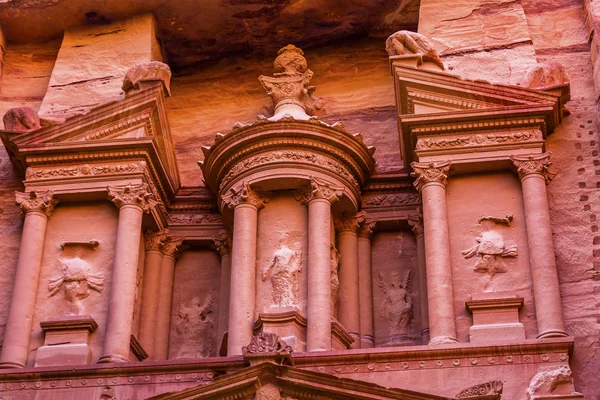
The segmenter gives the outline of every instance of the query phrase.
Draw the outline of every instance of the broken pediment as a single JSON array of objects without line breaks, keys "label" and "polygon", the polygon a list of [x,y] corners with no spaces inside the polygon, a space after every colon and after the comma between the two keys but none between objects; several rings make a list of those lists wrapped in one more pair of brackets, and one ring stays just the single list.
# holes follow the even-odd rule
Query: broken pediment
[{"label": "broken pediment", "polygon": [[[390,57],[391,68],[394,79],[402,157],[406,165],[413,161],[423,162],[452,159],[455,165],[463,161],[472,163],[473,156],[468,154],[477,153],[476,159],[496,158],[504,151],[512,152],[520,147],[528,152],[544,152],[543,143],[546,135],[552,132],[560,122],[565,112],[564,104],[569,98],[569,83],[543,90],[462,79],[461,77],[443,72],[420,68],[416,57]],[[508,160],[508,153],[499,157]]]}]

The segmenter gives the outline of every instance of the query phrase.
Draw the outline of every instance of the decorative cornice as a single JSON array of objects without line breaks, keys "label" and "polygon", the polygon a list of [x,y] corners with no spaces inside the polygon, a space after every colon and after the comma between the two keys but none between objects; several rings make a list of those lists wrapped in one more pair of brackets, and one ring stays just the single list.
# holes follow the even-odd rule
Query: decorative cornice
[{"label": "decorative cornice", "polygon": [[310,189],[298,192],[296,198],[298,200],[303,204],[307,204],[316,199],[324,199],[328,201],[332,204],[340,199],[343,194],[344,190],[342,187],[338,187],[329,182],[322,179],[311,176],[310,178]]},{"label": "decorative cornice", "polygon": [[[372,220],[366,219],[364,221],[360,226],[358,232],[358,236],[361,238],[371,239],[374,232],[374,230],[377,224],[377,222]],[[366,212],[365,214],[365,218],[366,218]]]},{"label": "decorative cornice", "polygon": [[479,133],[467,136],[437,137],[419,137],[415,147],[416,150],[432,150],[456,148],[506,144],[528,142],[543,141],[543,135],[541,130],[537,129],[505,133]]},{"label": "decorative cornice", "polygon": [[39,212],[45,214],[49,218],[52,214],[58,202],[59,201],[55,199],[52,191],[37,191],[33,190],[28,192],[15,192],[16,203],[21,209],[24,216],[31,212]]},{"label": "decorative cornice", "polygon": [[185,238],[177,237],[167,236],[162,245],[161,251],[165,256],[169,256],[175,258],[179,257],[179,256],[184,249],[182,245]]},{"label": "decorative cornice", "polygon": [[412,177],[417,178],[413,184],[417,190],[421,191],[424,187],[426,185],[430,183],[438,183],[444,186],[446,185],[451,163],[450,161],[446,161],[442,162],[421,163],[413,162],[410,164],[414,171],[411,175]]},{"label": "decorative cornice", "polygon": [[168,238],[169,233],[169,229],[166,229],[155,232],[150,230],[146,231],[145,236],[145,251],[161,251],[162,246],[164,241]]},{"label": "decorative cornice", "polygon": [[152,207],[153,207],[158,203],[153,199],[154,195],[148,191],[148,186],[145,182],[139,185],[133,185],[129,184],[124,187],[107,187],[108,196],[110,201],[111,201],[119,208],[125,206],[132,205],[140,207],[144,212],[148,213]]},{"label": "decorative cornice", "polygon": [[213,243],[215,248],[218,252],[221,258],[226,255],[230,254],[231,248],[231,239],[228,234],[227,230],[221,230],[218,234],[212,237]]},{"label": "decorative cornice", "polygon": [[424,234],[424,230],[423,219],[421,214],[417,215],[410,215],[408,218],[408,223],[416,238],[423,235]]},{"label": "decorative cornice", "polygon": [[511,156],[510,158],[517,169],[518,176],[522,180],[531,175],[541,175],[548,184],[551,181],[557,173],[549,169],[552,164],[549,160],[551,153],[547,152],[541,154],[522,156]]},{"label": "decorative cornice", "polygon": [[348,215],[345,213],[338,218],[334,222],[335,228],[338,233],[349,232],[357,234],[360,227],[366,220],[366,212],[362,211],[354,215]]},{"label": "decorative cornice", "polygon": [[249,204],[254,206],[258,209],[262,208],[269,201],[272,194],[271,192],[261,193],[253,190],[247,182],[244,182],[237,187],[232,187],[229,194],[227,196],[223,196],[223,200],[226,205],[231,208],[234,208],[241,204]]},{"label": "decorative cornice", "polygon": [[497,397],[499,400],[503,390],[503,382],[498,380],[494,380],[485,383],[472,386],[465,389],[458,393],[455,398],[459,399],[480,398],[480,396],[499,396]]},{"label": "decorative cornice", "polygon": [[49,168],[43,168],[29,167],[26,171],[26,179],[29,180],[35,179],[40,180],[69,177],[90,176],[113,174],[144,172],[147,166],[145,161],[122,164],[102,165],[92,165],[86,164],[69,167]]},{"label": "decorative cornice", "polygon": [[[493,130],[506,129],[528,126],[534,126],[544,134],[546,133],[546,125],[544,117],[522,117],[520,118],[495,119],[493,120],[487,119],[480,121],[459,122],[453,123],[446,122],[442,124],[432,124],[424,126],[416,126],[411,128],[410,132],[415,135],[438,134],[445,134],[469,131],[493,129]],[[403,119],[408,119],[412,117],[412,116],[403,116]],[[422,115],[413,117],[421,119]]]}]

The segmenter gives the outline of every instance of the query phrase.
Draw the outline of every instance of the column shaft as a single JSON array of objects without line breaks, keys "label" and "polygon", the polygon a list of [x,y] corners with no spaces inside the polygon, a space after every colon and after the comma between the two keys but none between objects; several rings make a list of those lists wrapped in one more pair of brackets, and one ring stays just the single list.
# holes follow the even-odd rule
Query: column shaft
[{"label": "column shaft", "polygon": [[162,260],[160,271],[160,284],[158,292],[158,302],[156,318],[156,335],[154,348],[155,360],[168,360],[169,341],[171,326],[171,316],[173,292],[175,265],[175,257],[171,255],[165,254]]},{"label": "column shaft", "polygon": [[340,281],[338,311],[338,318],[340,322],[349,333],[356,340],[352,343],[351,348],[360,348],[360,315],[359,292],[358,250],[358,237],[355,231],[343,231],[338,234],[338,242],[340,257],[339,279]]},{"label": "column shaft", "polygon": [[360,348],[370,348],[374,347],[374,333],[373,310],[372,268],[371,255],[371,238],[360,236],[358,239],[358,249],[359,291],[360,319]]},{"label": "column shaft", "polygon": [[220,295],[219,306],[218,329],[217,333],[218,343],[220,344],[224,334],[227,331],[228,327],[230,299],[230,288],[231,266],[231,257],[230,253],[224,253],[221,257]]},{"label": "column shaft", "polygon": [[416,236],[417,250],[417,261],[419,285],[419,297],[421,329],[421,336],[422,344],[428,344],[430,339],[429,328],[429,312],[427,292],[427,280],[426,265],[425,242],[423,233],[422,232]]},{"label": "column shaft", "polygon": [[242,347],[249,344],[253,334],[253,326],[256,290],[255,285],[256,263],[256,245],[258,210],[254,204],[242,203],[234,207],[234,224],[231,263],[230,293],[236,294],[230,297],[228,333],[228,355],[237,355],[242,353]]},{"label": "column shaft", "polygon": [[158,305],[158,291],[161,284],[160,275],[161,265],[163,257],[162,253],[158,250],[147,250],[145,256],[145,262],[142,295],[142,299],[140,320],[139,339],[141,344],[149,355],[149,360],[155,360],[154,348],[156,328],[156,317]]}]

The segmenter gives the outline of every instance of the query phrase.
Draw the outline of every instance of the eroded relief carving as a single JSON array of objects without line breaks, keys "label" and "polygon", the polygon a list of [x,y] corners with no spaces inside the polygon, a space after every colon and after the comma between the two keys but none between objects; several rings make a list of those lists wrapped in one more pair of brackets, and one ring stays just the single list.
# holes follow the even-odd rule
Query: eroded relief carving
[{"label": "eroded relief carving", "polygon": [[507,271],[503,258],[514,258],[518,256],[517,245],[506,243],[502,234],[498,229],[499,225],[510,226],[514,216],[510,215],[502,218],[488,216],[479,218],[479,224],[482,226],[483,230],[478,238],[476,238],[477,244],[474,246],[462,252],[463,256],[467,259],[475,257],[474,270],[477,272],[486,272],[492,274],[499,273],[503,273]]},{"label": "eroded relief carving", "polygon": [[92,290],[100,293],[103,291],[105,278],[103,273],[94,273],[89,263],[81,258],[81,252],[76,250],[75,257],[57,260],[57,265],[61,270],[60,275],[49,280],[48,288],[50,297],[51,297],[62,291],[65,300],[71,304],[70,314],[75,315],[80,315],[84,314],[85,307],[82,300],[90,296]]},{"label": "eroded relief carving", "polygon": [[284,238],[279,247],[274,253],[271,263],[262,271],[262,281],[270,279],[272,287],[272,306],[279,307],[298,307],[299,289],[299,274],[302,270],[302,252],[297,253],[285,244],[286,240]]},{"label": "eroded relief carving", "polygon": [[213,341],[216,330],[214,322],[214,312],[216,308],[217,302],[216,296],[214,290],[210,290],[202,302],[199,297],[195,297],[186,305],[180,300],[177,316],[176,331],[183,338],[181,347],[178,351],[176,358],[201,358],[210,357],[213,352]]},{"label": "eroded relief carving", "polygon": [[442,149],[458,147],[470,147],[494,144],[517,143],[531,141],[542,140],[542,133],[539,129],[503,134],[494,133],[486,134],[479,134],[467,136],[432,138],[419,138],[416,145],[416,150],[435,149]]},{"label": "eroded relief carving", "polygon": [[331,306],[332,314],[335,314],[339,289],[340,284],[338,271],[339,271],[340,254],[332,242],[330,245],[330,249],[331,283]]},{"label": "eroded relief carving", "polygon": [[381,206],[408,205],[418,204],[421,202],[420,195],[417,193],[404,192],[406,193],[397,193],[383,194],[367,195],[362,197],[362,203],[364,207]]},{"label": "eroded relief carving", "polygon": [[562,366],[558,367],[541,367],[539,371],[531,380],[526,392],[530,400],[533,400],[539,396],[552,395],[553,393],[559,386],[564,384],[572,386],[573,382],[572,372],[568,366]]},{"label": "eroded relief carving", "polygon": [[487,396],[501,395],[503,390],[503,382],[498,380],[494,380],[485,383],[472,386],[463,390],[456,395],[456,399],[466,399],[474,397]]},{"label": "eroded relief carving", "polygon": [[422,55],[424,61],[431,61],[443,70],[445,69],[444,65],[437,53],[435,49],[424,35],[410,31],[401,30],[389,36],[386,42],[386,50],[389,56],[406,55],[415,54]]},{"label": "eroded relief carving", "polygon": [[294,351],[291,346],[287,345],[277,334],[268,332],[261,331],[254,335],[253,336],[250,343],[246,346],[242,347],[242,355],[269,353],[290,354]]},{"label": "eroded relief carving", "polygon": [[393,274],[391,280],[386,279],[380,271],[378,274],[379,286],[382,290],[384,298],[380,308],[382,313],[385,313],[389,322],[389,328],[390,336],[387,345],[393,345],[405,343],[413,341],[412,332],[412,326],[414,315],[412,297],[412,289],[414,278],[413,270],[408,270],[403,273],[398,272]]}]

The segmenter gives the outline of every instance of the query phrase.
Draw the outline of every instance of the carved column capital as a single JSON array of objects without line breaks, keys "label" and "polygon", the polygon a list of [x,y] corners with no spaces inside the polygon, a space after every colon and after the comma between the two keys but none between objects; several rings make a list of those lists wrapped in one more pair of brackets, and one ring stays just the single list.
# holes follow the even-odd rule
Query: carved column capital
[{"label": "carved column capital", "polygon": [[155,232],[150,230],[146,231],[145,238],[145,251],[161,251],[164,241],[168,238],[169,230],[165,229]]},{"label": "carved column capital", "polygon": [[342,187],[335,186],[327,181],[311,176],[310,178],[310,189],[302,192],[298,192],[296,199],[300,201],[303,204],[307,204],[316,199],[324,199],[332,204],[340,199],[344,191]]},{"label": "carved column capital", "polygon": [[377,222],[372,220],[366,219],[365,219],[363,223],[360,225],[358,232],[359,237],[369,239],[369,240],[372,238],[373,232],[376,226]]},{"label": "carved column capital", "polygon": [[360,227],[366,220],[366,212],[362,211],[354,215],[348,215],[345,213],[338,219],[334,221],[336,231],[339,233],[344,232],[351,232],[357,234]]},{"label": "carved column capital", "polygon": [[410,215],[408,218],[408,223],[416,238],[423,235],[424,234],[424,230],[423,219],[421,214],[417,214],[419,215]]},{"label": "carved column capital", "polygon": [[557,173],[549,169],[552,164],[549,160],[551,153],[548,152],[540,154],[521,156],[511,156],[510,158],[517,169],[518,176],[522,180],[531,174],[540,175],[545,179],[546,183],[549,183]]},{"label": "carved column capital", "polygon": [[244,204],[249,204],[254,206],[258,209],[262,208],[270,200],[271,194],[270,192],[264,193],[260,193],[252,189],[247,182],[243,182],[240,186],[231,188],[229,194],[223,197],[224,204],[233,209],[239,205]]},{"label": "carved column capital", "polygon": [[182,246],[184,239],[179,237],[167,236],[163,243],[161,250],[163,255],[172,257],[176,259],[181,253],[184,249],[184,246]]},{"label": "carved column capital", "polygon": [[154,207],[157,203],[153,198],[153,194],[148,191],[148,186],[145,182],[139,185],[133,185],[129,184],[123,187],[113,187],[111,186],[107,187],[108,197],[118,208],[129,205],[139,206],[144,212],[148,213],[152,207]]},{"label": "carved column capital", "polygon": [[212,237],[214,247],[218,252],[221,258],[228,254],[230,254],[231,250],[231,239],[228,234],[227,230],[221,230],[218,234]]},{"label": "carved column capital", "polygon": [[29,192],[15,192],[16,205],[19,205],[22,211],[23,215],[25,215],[30,212],[40,212],[44,214],[49,218],[58,202],[54,197],[52,191],[36,191],[34,190]]},{"label": "carved column capital", "polygon": [[450,161],[445,161],[443,162],[436,162],[422,163],[412,162],[411,167],[415,170],[411,174],[412,177],[417,178],[413,184],[416,189],[420,191],[429,183],[438,183],[444,186],[446,186],[451,163]]}]

